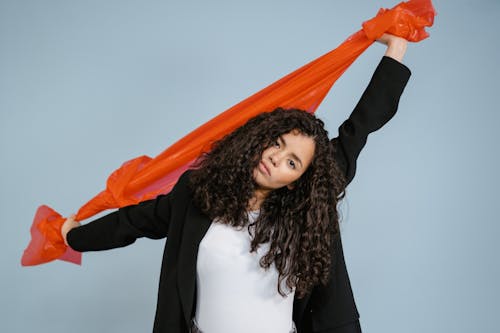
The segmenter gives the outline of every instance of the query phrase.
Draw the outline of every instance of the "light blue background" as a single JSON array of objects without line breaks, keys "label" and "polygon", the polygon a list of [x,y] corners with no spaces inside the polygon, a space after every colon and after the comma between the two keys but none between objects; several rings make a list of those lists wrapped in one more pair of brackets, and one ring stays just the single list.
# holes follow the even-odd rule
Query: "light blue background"
[{"label": "light blue background", "polygon": [[[82,267],[60,261],[29,268],[20,267],[20,257],[29,240],[29,229],[37,205],[48,204],[66,216],[103,188],[107,175],[125,160],[144,154],[153,156],[202,123],[285,74],[337,46],[382,6],[392,8],[396,0],[330,1],[260,0],[240,1],[0,1],[0,201],[1,261],[0,332],[151,332],[164,241],[140,240],[128,248],[84,255]],[[387,126],[371,136],[359,160],[357,176],[348,189],[348,199],[343,205],[343,225],[345,254],[364,332],[497,332],[500,290],[498,202],[499,176],[499,116],[498,104],[500,1],[434,1],[438,14],[430,39],[410,46],[404,62],[414,71],[400,104],[399,112]],[[318,111],[333,136],[358,99],[385,49],[376,43],[340,79]]]}]

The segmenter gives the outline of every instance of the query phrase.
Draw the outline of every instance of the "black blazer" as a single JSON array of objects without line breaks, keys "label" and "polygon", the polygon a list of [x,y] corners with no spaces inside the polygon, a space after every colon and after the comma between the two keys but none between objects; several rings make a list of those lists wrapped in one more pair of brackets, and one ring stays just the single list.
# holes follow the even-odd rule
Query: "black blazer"
[{"label": "black blazer", "polygon": [[[142,203],[124,208],[87,224],[71,230],[67,236],[68,244],[77,251],[95,251],[127,246],[140,237],[156,239],[167,237],[163,258],[160,278],[157,308],[153,332],[186,333],[195,310],[196,298],[196,265],[198,246],[211,224],[211,220],[194,205],[188,185],[189,170],[181,176],[170,193]],[[383,57],[363,95],[349,118],[339,127],[339,136],[331,140],[331,144],[335,146],[336,160],[345,173],[349,183],[354,177],[357,157],[365,144],[369,133],[378,129],[391,119],[396,112],[400,97],[411,73],[408,68],[392,58]],[[359,318],[351,288],[342,250],[341,241],[339,237],[335,247],[330,282],[325,286],[317,286],[306,297],[294,300],[293,317],[299,333],[317,332],[334,333],[352,333],[361,332]]]}]

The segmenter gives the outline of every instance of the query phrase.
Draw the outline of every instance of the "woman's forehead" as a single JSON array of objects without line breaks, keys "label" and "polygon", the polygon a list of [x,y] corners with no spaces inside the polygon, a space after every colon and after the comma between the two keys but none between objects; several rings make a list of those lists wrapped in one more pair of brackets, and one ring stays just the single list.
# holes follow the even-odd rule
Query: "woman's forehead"
[{"label": "woman's forehead", "polygon": [[287,148],[288,148],[302,160],[309,162],[311,161],[314,155],[315,149],[316,144],[313,138],[304,134],[299,131],[295,132],[291,131],[280,136],[280,137]]}]

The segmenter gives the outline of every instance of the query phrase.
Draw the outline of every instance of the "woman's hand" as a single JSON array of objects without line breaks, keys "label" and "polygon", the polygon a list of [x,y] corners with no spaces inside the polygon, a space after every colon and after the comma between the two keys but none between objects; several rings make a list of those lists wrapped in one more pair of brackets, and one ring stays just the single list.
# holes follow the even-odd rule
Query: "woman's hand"
[{"label": "woman's hand", "polygon": [[380,37],[377,41],[387,46],[387,49],[385,55],[394,59],[401,62],[406,52],[407,46],[408,43],[406,39],[389,34],[385,33]]},{"label": "woman's hand", "polygon": [[68,245],[66,237],[68,232],[72,229],[79,226],[79,223],[75,221],[76,214],[73,214],[67,218],[63,224],[61,228],[61,234],[66,245]]}]

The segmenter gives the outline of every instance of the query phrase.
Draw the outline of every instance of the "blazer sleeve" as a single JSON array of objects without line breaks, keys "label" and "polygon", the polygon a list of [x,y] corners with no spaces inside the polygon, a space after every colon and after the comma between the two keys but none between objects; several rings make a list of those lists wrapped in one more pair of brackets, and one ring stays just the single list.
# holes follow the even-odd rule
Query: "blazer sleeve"
[{"label": "blazer sleeve", "polygon": [[379,129],[389,121],[395,114],[397,110],[400,97],[408,81],[411,74],[410,70],[403,64],[392,58],[384,56],[377,67],[368,85],[350,116],[342,124],[339,128],[339,133],[337,137],[330,140],[334,150],[334,157],[338,165],[343,172],[347,181],[346,185],[352,181],[356,171],[356,161],[367,140],[369,134]]},{"label": "blazer sleeve", "polygon": [[187,187],[187,173],[184,173],[169,194],[161,195],[154,199],[142,202],[138,204],[121,208],[114,212],[81,226],[74,228],[68,232],[67,237],[68,245],[73,249],[80,252],[105,250],[114,248],[123,247],[134,243],[137,238],[145,237],[153,239],[159,239],[167,236],[174,198],[179,191],[184,191]]}]

